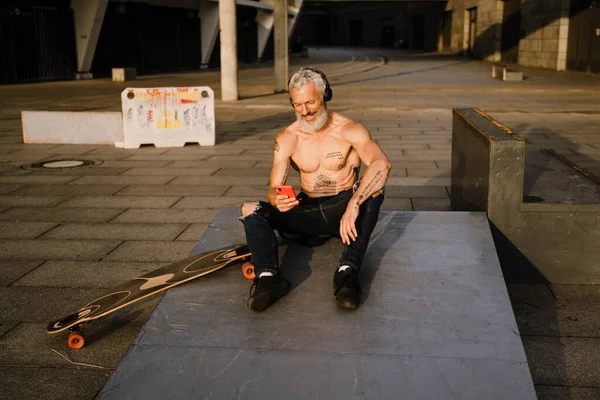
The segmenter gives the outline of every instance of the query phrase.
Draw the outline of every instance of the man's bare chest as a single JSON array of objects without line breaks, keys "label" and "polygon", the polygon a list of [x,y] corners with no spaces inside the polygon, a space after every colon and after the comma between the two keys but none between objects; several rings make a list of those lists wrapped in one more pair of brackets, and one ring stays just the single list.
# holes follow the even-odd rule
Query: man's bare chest
[{"label": "man's bare chest", "polygon": [[352,152],[352,148],[350,143],[334,137],[328,137],[324,138],[310,138],[303,140],[299,140],[293,153],[292,158],[301,171],[309,173],[320,169],[325,169],[335,171],[343,169],[347,162]]}]

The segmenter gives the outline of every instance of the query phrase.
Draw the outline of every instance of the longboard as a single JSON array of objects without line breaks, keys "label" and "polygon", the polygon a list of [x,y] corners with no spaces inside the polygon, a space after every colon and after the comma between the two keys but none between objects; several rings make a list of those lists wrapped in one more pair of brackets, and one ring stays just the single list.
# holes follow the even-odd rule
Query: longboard
[{"label": "longboard", "polygon": [[253,266],[248,261],[251,255],[249,248],[245,245],[236,246],[202,253],[166,266],[124,283],[116,287],[104,295],[90,302],[76,312],[58,320],[51,322],[47,327],[47,333],[54,334],[70,329],[71,333],[68,340],[69,347],[76,349],[83,347],[85,340],[79,329],[84,323],[100,318],[138,301],[183,283],[219,270],[228,266],[237,261],[246,261],[243,267],[244,276],[250,280],[253,276]]}]

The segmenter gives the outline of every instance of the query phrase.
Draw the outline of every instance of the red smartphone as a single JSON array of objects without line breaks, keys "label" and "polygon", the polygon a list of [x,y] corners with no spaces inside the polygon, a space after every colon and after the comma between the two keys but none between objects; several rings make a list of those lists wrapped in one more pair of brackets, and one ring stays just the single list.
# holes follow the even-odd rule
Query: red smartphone
[{"label": "red smartphone", "polygon": [[277,193],[281,195],[287,195],[289,199],[290,198],[296,200],[296,194],[293,187],[284,185],[282,186],[278,186],[276,189]]}]

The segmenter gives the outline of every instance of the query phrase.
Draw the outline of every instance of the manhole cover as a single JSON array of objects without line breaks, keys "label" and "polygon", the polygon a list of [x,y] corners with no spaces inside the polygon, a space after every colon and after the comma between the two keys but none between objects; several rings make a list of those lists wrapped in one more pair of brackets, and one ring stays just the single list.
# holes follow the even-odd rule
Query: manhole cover
[{"label": "manhole cover", "polygon": [[43,163],[42,166],[44,168],[69,168],[76,167],[84,165],[84,161],[78,160],[66,160],[62,161],[54,161]]},{"label": "manhole cover", "polygon": [[57,170],[78,168],[95,166],[102,164],[102,161],[96,160],[80,160],[63,159],[59,160],[52,160],[35,163],[21,166],[25,169],[38,169]]}]

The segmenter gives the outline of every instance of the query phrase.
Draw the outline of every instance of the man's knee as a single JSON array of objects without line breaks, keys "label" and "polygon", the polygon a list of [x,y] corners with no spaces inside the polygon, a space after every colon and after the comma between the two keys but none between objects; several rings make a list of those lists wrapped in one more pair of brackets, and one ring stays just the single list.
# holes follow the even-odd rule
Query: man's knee
[{"label": "man's knee", "polygon": [[257,211],[260,207],[260,203],[256,201],[252,202],[247,202],[241,205],[241,217],[245,217]]}]

